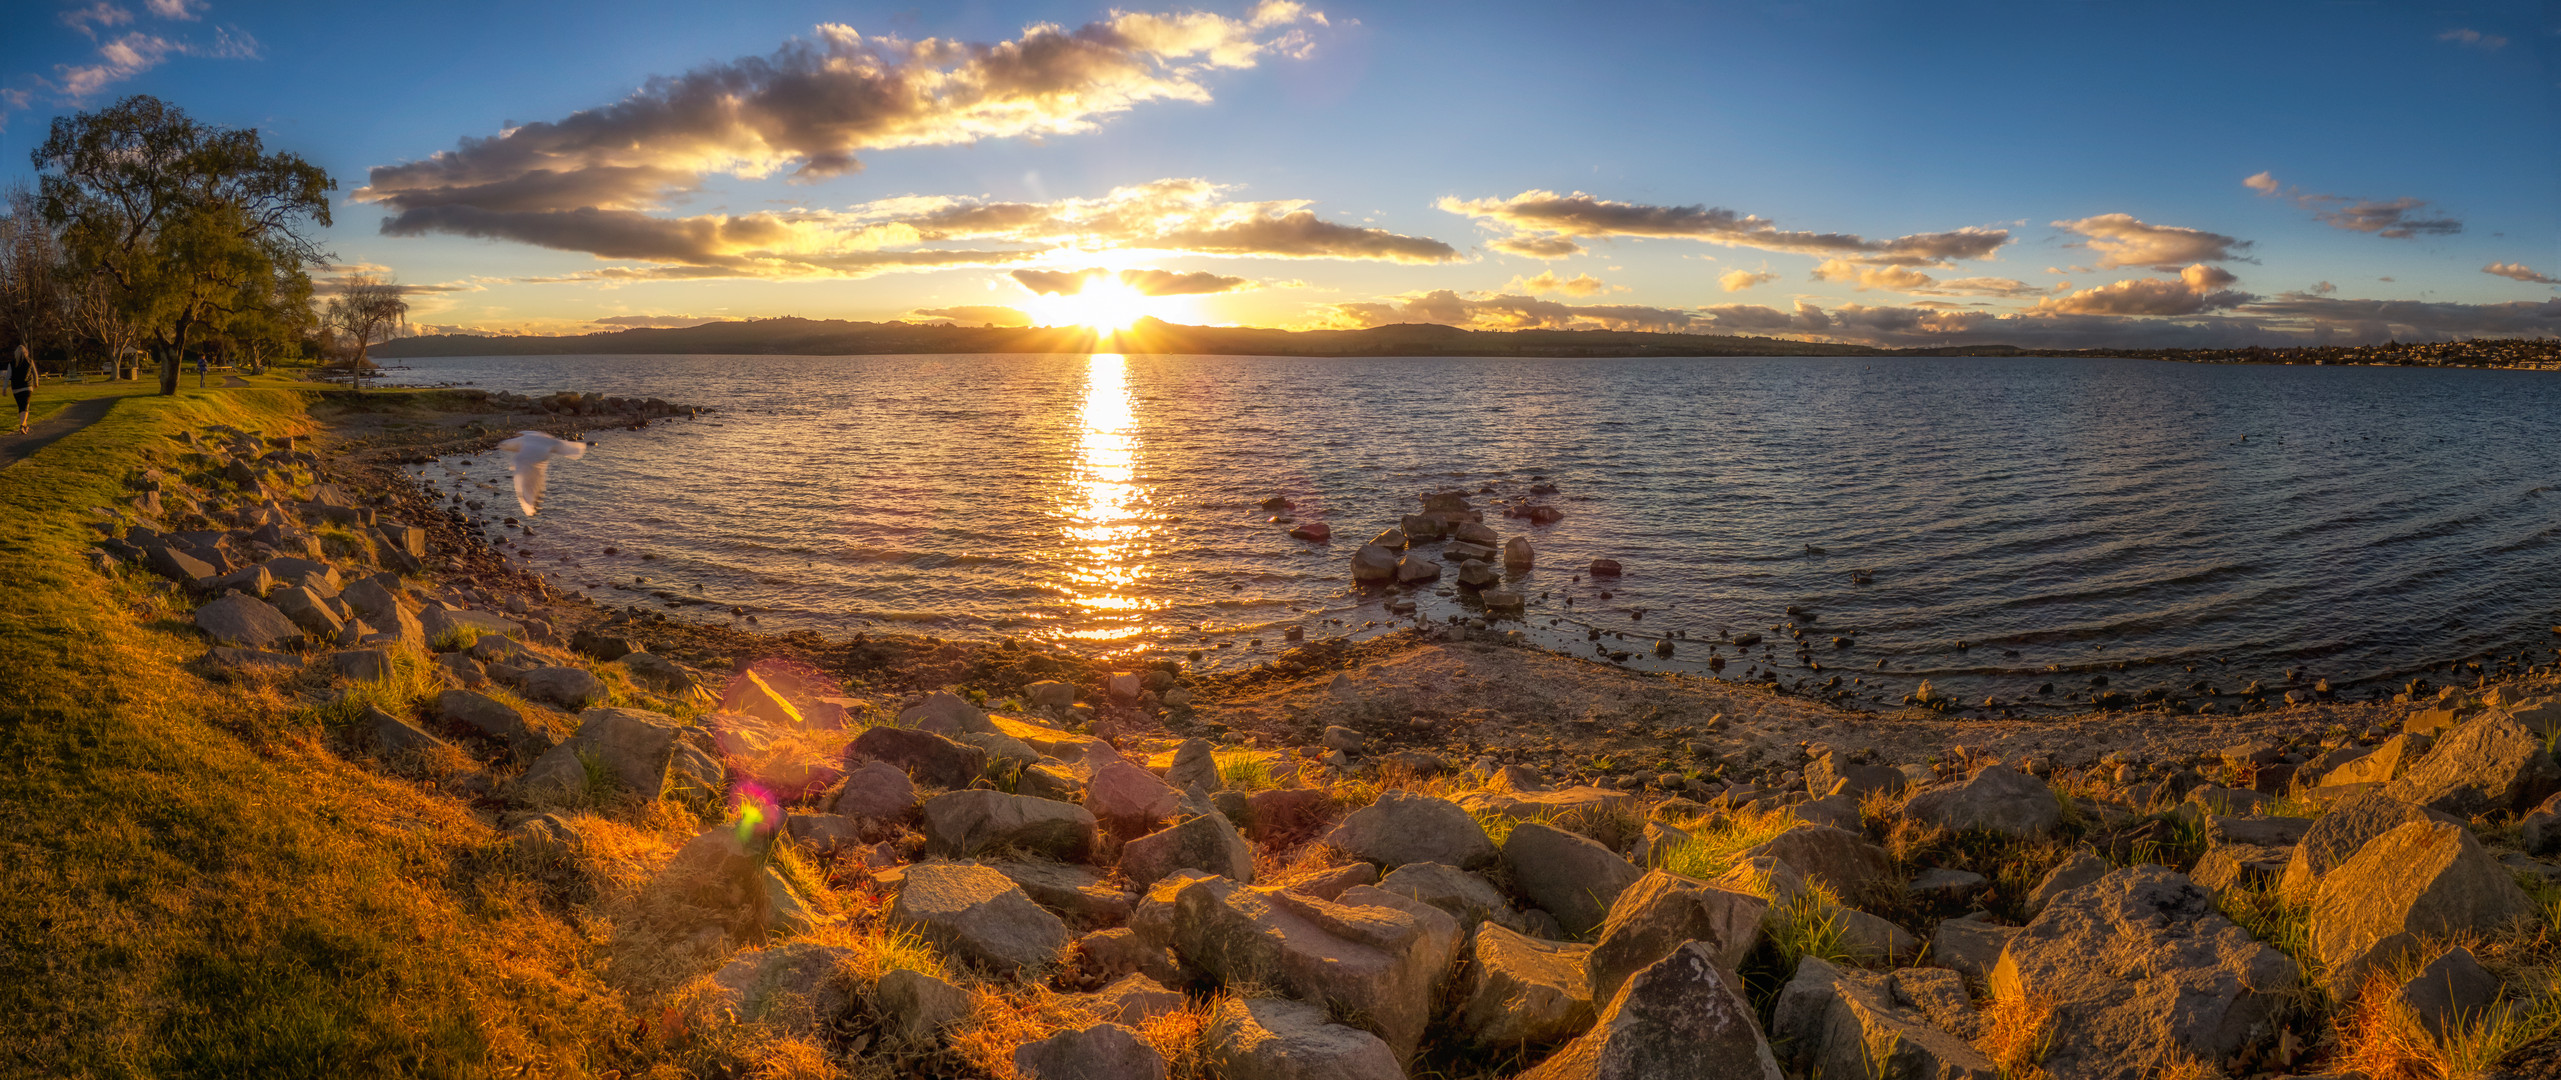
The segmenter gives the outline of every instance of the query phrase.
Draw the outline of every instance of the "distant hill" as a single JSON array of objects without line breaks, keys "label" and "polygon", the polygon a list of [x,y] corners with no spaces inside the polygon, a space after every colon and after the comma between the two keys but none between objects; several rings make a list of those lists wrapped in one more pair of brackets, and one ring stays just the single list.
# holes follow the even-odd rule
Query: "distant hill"
[{"label": "distant hill", "polygon": [[649,328],[564,336],[432,335],[398,339],[371,349],[372,356],[387,358],[506,355],[655,354],[842,355],[922,353],[1133,353],[1319,356],[1549,356],[1562,357],[1832,355],[1883,355],[1894,350],[1773,338],[1616,331],[1470,331],[1437,324],[1404,324],[1367,329],[1302,331],[1177,325],[1149,319],[1115,336],[1100,339],[1086,328],[1014,328],[773,318],[666,329]]}]

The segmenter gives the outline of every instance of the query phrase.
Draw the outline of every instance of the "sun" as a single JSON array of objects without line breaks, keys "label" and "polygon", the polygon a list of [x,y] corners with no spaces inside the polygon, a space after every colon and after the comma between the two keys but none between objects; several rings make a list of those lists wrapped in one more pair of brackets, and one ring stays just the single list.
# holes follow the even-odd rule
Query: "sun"
[{"label": "sun", "polygon": [[1107,334],[1126,329],[1150,313],[1155,299],[1120,281],[1099,275],[1088,280],[1082,289],[1074,293],[1041,296],[1031,303],[1036,322],[1045,325],[1083,325],[1100,334]]}]

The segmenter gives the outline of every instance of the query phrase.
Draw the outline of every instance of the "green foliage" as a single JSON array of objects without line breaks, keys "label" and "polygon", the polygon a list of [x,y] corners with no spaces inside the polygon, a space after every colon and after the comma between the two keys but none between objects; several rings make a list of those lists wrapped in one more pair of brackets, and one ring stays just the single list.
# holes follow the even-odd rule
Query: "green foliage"
[{"label": "green foliage", "polygon": [[1256,791],[1272,788],[1275,784],[1269,759],[1266,755],[1250,751],[1216,752],[1215,758],[1222,787],[1229,790],[1242,791]]},{"label": "green foliage", "polygon": [[1771,812],[1736,811],[1694,829],[1689,840],[1674,846],[1663,858],[1660,867],[1670,872],[1702,879],[1714,879],[1733,869],[1741,860],[1743,852],[1776,837],[1799,822],[1783,811]]},{"label": "green foliage", "polygon": [[391,667],[381,679],[352,681],[344,688],[299,712],[298,720],[332,731],[344,731],[369,709],[377,709],[409,721],[444,688],[428,661],[415,651],[405,648],[387,649]]}]

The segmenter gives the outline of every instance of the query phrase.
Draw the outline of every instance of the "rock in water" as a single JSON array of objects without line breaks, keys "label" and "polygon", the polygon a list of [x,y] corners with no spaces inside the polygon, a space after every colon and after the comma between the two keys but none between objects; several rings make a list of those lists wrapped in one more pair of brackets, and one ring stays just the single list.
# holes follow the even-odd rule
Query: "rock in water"
[{"label": "rock in water", "polygon": [[[2030,924],[2014,933],[1987,981],[1998,998],[2046,1003],[2054,1009],[2046,1028],[2054,1037],[2044,1065],[2054,1075],[2096,1080],[2144,1080],[2185,1055],[2219,1063],[2277,1034],[2271,1022],[2271,997],[2294,988],[2300,973],[2293,959],[2258,942],[2215,910],[2210,892],[2165,867],[2146,865],[2111,872],[2093,884],[2059,894]],[[2141,964],[2122,963],[2120,957],[2142,957]]]},{"label": "rock in water", "polygon": [[1364,545],[1351,559],[1351,570],[1354,580],[1360,582],[1383,582],[1393,578],[1399,559],[1398,553],[1375,545]]},{"label": "rock in water", "polygon": [[1515,537],[1505,542],[1503,549],[1503,561],[1506,569],[1514,573],[1523,573],[1533,568],[1535,554],[1531,544],[1525,537]]},{"label": "rock in water", "polygon": [[1594,1028],[1521,1076],[1519,1080],[1784,1080],[1739,981],[1723,969],[1707,946],[1693,941],[1629,979],[1602,1012]]}]

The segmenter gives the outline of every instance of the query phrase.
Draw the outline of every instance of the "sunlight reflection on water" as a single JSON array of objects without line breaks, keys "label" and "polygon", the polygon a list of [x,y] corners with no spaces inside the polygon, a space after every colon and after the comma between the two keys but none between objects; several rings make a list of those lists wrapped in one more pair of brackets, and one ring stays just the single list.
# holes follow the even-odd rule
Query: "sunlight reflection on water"
[{"label": "sunlight reflection on water", "polygon": [[1096,619],[1069,635],[1091,641],[1117,641],[1156,632],[1151,616],[1159,606],[1137,590],[1147,573],[1161,517],[1150,505],[1151,492],[1135,479],[1140,444],[1127,383],[1125,357],[1116,353],[1089,356],[1077,457],[1068,501],[1058,510],[1073,601]]}]

